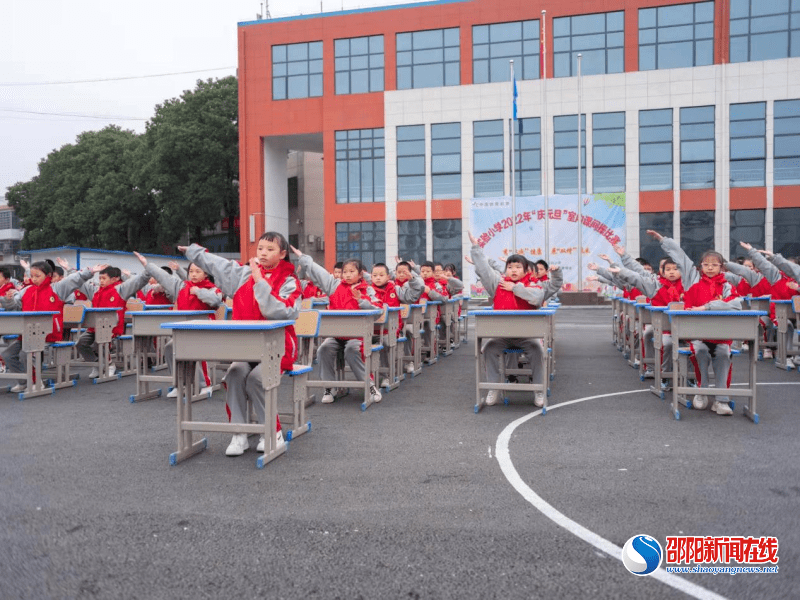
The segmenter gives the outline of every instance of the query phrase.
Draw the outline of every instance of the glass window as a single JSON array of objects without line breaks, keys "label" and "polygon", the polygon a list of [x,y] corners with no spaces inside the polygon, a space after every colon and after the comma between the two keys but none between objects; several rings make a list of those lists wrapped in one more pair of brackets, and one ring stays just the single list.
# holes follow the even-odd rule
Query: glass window
[{"label": "glass window", "polygon": [[432,221],[433,239],[433,261],[445,264],[452,263],[456,265],[458,275],[462,275],[462,242],[461,219],[443,219]]},{"label": "glass window", "polygon": [[673,136],[672,109],[639,111],[639,170],[640,191],[648,191],[669,190],[673,189]]},{"label": "glass window", "polygon": [[800,56],[800,3],[793,1],[790,8],[789,0],[732,0],[730,15],[730,63],[784,58]]},{"label": "glass window", "polygon": [[452,28],[402,33],[397,33],[397,89],[410,89],[460,85],[460,61],[459,28]]},{"label": "glass window", "polygon": [[[577,127],[577,115],[555,116],[553,120],[554,138],[554,182],[556,194],[578,194],[577,171],[578,158],[577,154],[578,138]],[[586,193],[586,114],[581,114],[581,181],[582,193]]]},{"label": "glass window", "polygon": [[383,202],[385,199],[385,176],[384,129],[337,131],[335,135],[336,170],[336,203]]},{"label": "glass window", "polygon": [[461,198],[461,123],[448,123],[448,124],[431,124],[431,165],[432,199],[454,199]]},{"label": "glass window", "polygon": [[398,200],[422,200],[426,199],[425,162],[425,129],[423,125],[397,127],[397,182]]},{"label": "glass window", "polygon": [[639,256],[646,259],[656,270],[660,261],[665,255],[660,243],[647,233],[648,230],[654,230],[668,237],[672,237],[674,216],[674,212],[664,212],[651,213],[639,212],[640,247]]},{"label": "glass window", "polygon": [[515,123],[515,192],[517,196],[535,196],[541,194],[541,139],[540,118],[534,118],[518,119]]},{"label": "glass window", "polygon": [[709,65],[713,63],[713,1],[653,8],[639,9],[639,70],[651,70]]},{"label": "glass window", "polygon": [[750,210],[730,210],[730,249],[729,260],[734,261],[738,256],[746,257],[747,253],[741,246],[739,242],[741,240],[748,242],[757,248],[765,248],[765,209],[752,209]]},{"label": "glass window", "polygon": [[[774,185],[800,185],[800,100],[789,100],[785,101],[775,101],[774,108]],[[800,1],[795,2],[800,6]]]},{"label": "glass window", "polygon": [[554,69],[554,77],[569,77],[577,75],[577,53],[583,53],[581,69],[583,75],[619,73],[624,71],[623,49],[624,45],[624,26],[623,11],[557,18],[553,19]]},{"label": "glass window", "polygon": [[491,121],[478,121],[473,123],[473,147],[474,197],[498,197],[504,195],[504,161],[503,120],[493,120]]},{"label": "glass window", "polygon": [[757,103],[737,104],[730,105],[730,187],[736,187],[765,186],[766,144],[766,102]]},{"label": "glass window", "polygon": [[681,225],[681,235],[680,246],[694,263],[698,264],[703,253],[714,248],[714,236],[715,214],[713,210],[711,211],[688,211],[680,213]]},{"label": "glass window", "polygon": [[302,43],[272,46],[272,74],[273,100],[281,100],[322,96],[322,42],[309,42]]},{"label": "glass window", "polygon": [[359,259],[367,269],[371,269],[372,265],[378,262],[385,262],[385,224],[382,220],[377,222],[336,223],[336,261],[343,261],[349,259]]},{"label": "glass window", "polygon": [[515,79],[538,79],[540,54],[539,40],[540,28],[538,19],[529,21],[473,26],[473,83],[510,81],[509,60],[514,59]]},{"label": "glass window", "polygon": [[413,260],[417,265],[427,260],[426,243],[426,220],[410,220],[408,221],[398,221],[398,254],[404,261]]},{"label": "glass window", "polygon": [[344,39],[338,39],[334,41],[335,59],[335,94],[352,94],[384,91],[384,48],[382,35]]},{"label": "glass window", "polygon": [[774,252],[782,254],[785,257],[795,257],[800,256],[800,208],[775,208],[773,213],[774,233],[773,244]]},{"label": "glass window", "polygon": [[594,193],[613,192],[625,192],[625,112],[616,112],[614,113],[601,113],[593,115],[593,189]]},{"label": "glass window", "polygon": [[693,189],[714,188],[715,174],[714,106],[708,107],[689,107],[680,109],[680,131],[681,189]]}]

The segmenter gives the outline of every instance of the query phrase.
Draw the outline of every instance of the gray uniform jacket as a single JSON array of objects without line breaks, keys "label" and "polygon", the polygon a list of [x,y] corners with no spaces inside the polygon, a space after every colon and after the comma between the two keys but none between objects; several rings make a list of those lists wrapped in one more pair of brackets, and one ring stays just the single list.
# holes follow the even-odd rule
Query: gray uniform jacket
[{"label": "gray uniform jacket", "polygon": [[782,272],[796,281],[800,283],[800,266],[795,263],[788,260],[778,253],[766,258]]},{"label": "gray uniform jacket", "polygon": [[[165,293],[172,302],[175,302],[179,293],[184,286],[190,284],[183,280],[176,274],[171,275],[162,269],[152,264],[148,263],[146,270],[148,274],[155,278],[164,290]],[[199,288],[197,296],[200,300],[211,308],[216,309],[222,302],[222,296],[221,292],[205,288]]]},{"label": "gray uniform jacket", "polygon": [[[74,292],[85,282],[82,272],[75,272],[57,282],[51,284],[51,289],[60,299],[66,303],[70,300],[74,302]],[[22,304],[22,299],[28,288],[17,291],[11,298],[0,297],[0,304],[7,310],[21,310]]]},{"label": "gray uniform jacket", "polygon": [[[533,306],[540,307],[547,299],[555,294],[561,289],[563,282],[563,275],[560,268],[551,272],[549,278],[544,285],[538,284],[527,286],[521,283],[515,284],[512,290],[513,294]],[[491,267],[480,246],[476,244],[471,247],[471,256],[478,276],[489,295],[490,299],[494,298],[499,284],[503,281],[504,276]]]},{"label": "gray uniform jacket", "polygon": [[[340,285],[346,285],[342,280],[334,278],[328,271],[321,266],[315,263],[310,255],[301,255],[298,262],[308,279],[318,287],[325,294],[330,297]],[[368,298],[361,297],[358,303],[361,309],[375,309],[379,304],[373,288],[368,285],[367,290]]]},{"label": "gray uniform jacket", "polygon": [[[131,277],[117,286],[117,291],[122,299],[127,300],[146,285],[150,276],[144,271],[138,275]],[[88,267],[79,272],[84,280],[81,290],[91,301],[96,291],[101,287],[90,279],[95,275]]]}]

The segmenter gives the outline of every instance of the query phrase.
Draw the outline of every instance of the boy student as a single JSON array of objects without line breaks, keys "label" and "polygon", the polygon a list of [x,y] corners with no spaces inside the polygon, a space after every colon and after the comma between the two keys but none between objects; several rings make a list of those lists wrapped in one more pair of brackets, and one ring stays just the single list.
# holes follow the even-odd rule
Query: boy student
[{"label": "boy student", "polygon": [[335,279],[340,280],[342,277],[343,266],[343,262],[335,262],[332,274]]},{"label": "boy student", "polygon": [[[470,232],[469,237],[472,244],[471,257],[477,274],[492,301],[494,310],[535,310],[541,307],[548,298],[558,292],[563,282],[561,270],[556,265],[549,270],[553,277],[544,283],[531,282],[527,273],[528,261],[523,255],[511,254],[506,260],[506,268],[505,277],[490,266],[476,238]],[[482,351],[485,357],[487,382],[500,382],[499,364],[505,349],[521,349],[528,356],[532,370],[531,382],[542,383],[544,374],[541,369],[541,358],[544,351],[539,340],[522,338],[492,338],[485,341]],[[489,390],[485,400],[486,404],[490,406],[496,404],[500,396],[499,390]],[[537,390],[534,397],[535,406],[544,406],[544,393]]]},{"label": "boy student", "polygon": [[11,269],[7,267],[0,267],[0,297],[4,297],[9,290],[15,290],[16,288],[12,280],[12,276]]},{"label": "boy student", "polygon": [[[375,290],[362,279],[362,266],[359,260],[352,259],[343,261],[340,280],[329,273],[322,267],[314,263],[312,258],[291,246],[292,251],[299,257],[299,265],[314,284],[329,297],[329,310],[365,310],[383,307],[378,302]],[[365,350],[360,339],[344,338],[328,338],[318,347],[317,354],[320,365],[320,379],[332,382],[336,377],[336,361],[338,353],[343,352],[345,361],[358,381],[363,381],[365,376]],[[372,380],[369,392],[372,402],[381,402],[382,396]],[[336,395],[331,388],[325,388],[321,403],[333,403]]]},{"label": "boy student", "polygon": [[[233,299],[232,320],[295,320],[299,314],[302,300],[300,284],[288,255],[289,244],[281,233],[267,231],[259,239],[255,256],[245,265],[208,253],[204,247],[194,244],[188,247],[179,246],[178,250],[201,270],[212,275],[222,293]],[[259,422],[263,423],[265,418],[264,393],[260,364],[245,362],[233,362],[225,375],[223,382],[226,388],[226,410],[231,423],[244,423],[248,422],[247,399],[251,400]],[[297,340],[293,325],[285,328],[285,352],[281,360],[281,371],[291,370],[297,357]],[[250,447],[247,434],[234,434],[225,452],[226,456],[240,456]],[[284,442],[279,419],[276,419],[276,444],[279,448]],[[265,441],[261,435],[256,452],[265,452]]]},{"label": "boy student", "polygon": [[[446,282],[444,284],[437,280],[434,273],[435,265],[432,261],[424,261],[419,268],[419,273],[424,283],[423,293],[421,299],[437,301],[443,301],[450,297],[447,287]],[[436,344],[439,343],[432,340],[432,331],[430,327],[430,321],[426,319],[424,323],[423,342],[423,346],[430,347],[426,362],[430,362],[437,353]],[[439,324],[441,317],[441,307],[437,307],[437,311],[436,324]]]},{"label": "boy student", "polygon": [[[418,302],[424,290],[424,283],[420,277],[412,269],[410,262],[404,261],[396,257],[397,264],[395,270],[395,277],[394,282],[396,287],[403,287],[411,281],[416,280],[415,284],[409,286],[408,293],[402,303],[412,304]],[[404,342],[404,352],[406,356],[413,356],[413,340],[409,329],[406,333],[406,342]],[[415,368],[413,361],[406,363],[405,371],[410,374],[414,372]]]},{"label": "boy student", "polygon": [[[146,271],[156,282],[167,300],[166,304],[175,304],[175,310],[214,310],[222,304],[222,292],[208,278],[208,274],[193,263],[189,264],[188,277],[186,281],[181,280],[178,275],[149,263],[146,257],[137,252],[133,252]],[[170,374],[173,375],[173,345],[171,339],[164,347],[165,358]],[[211,381],[208,375],[206,362],[202,362],[202,370],[206,386],[201,390],[201,394],[211,394]],[[177,397],[177,388],[173,388],[166,396],[173,399]],[[215,315],[211,315],[211,319],[215,319]]]}]

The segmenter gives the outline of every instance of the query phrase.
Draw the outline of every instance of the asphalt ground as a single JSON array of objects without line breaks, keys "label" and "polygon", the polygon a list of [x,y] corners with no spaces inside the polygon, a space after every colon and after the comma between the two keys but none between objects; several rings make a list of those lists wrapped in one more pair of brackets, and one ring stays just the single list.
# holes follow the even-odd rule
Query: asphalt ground
[{"label": "asphalt ground", "polygon": [[[689,574],[674,577],[727,598],[789,598],[799,596],[800,482],[798,456],[800,373],[783,373],[770,364],[759,363],[758,376],[760,385],[759,425],[739,414],[724,418],[708,411],[685,411],[679,422],[612,347],[609,309],[560,309],[556,334],[557,371],[546,416],[522,394],[512,394],[510,403],[474,411],[474,339],[362,413],[360,392],[308,410],[313,430],[291,442],[286,454],[258,471],[254,449],[237,458],[223,455],[230,436],[211,433],[208,450],[174,467],[167,462],[176,445],[175,401],[163,398],[136,404],[128,403],[135,384],[132,378],[95,386],[84,380],[51,396],[19,401],[11,393],[0,397],[0,598],[432,598],[681,598],[693,596],[653,578],[630,575],[620,561],[570,532],[570,521],[620,548],[633,534],[649,534],[664,542],[667,535],[776,536],[780,540],[778,574]],[[222,391],[194,405],[195,419],[221,420],[225,417]],[[520,490],[520,482],[562,516],[548,517]],[[744,355],[734,361],[734,383],[744,378]],[[501,434],[508,438],[508,461],[504,461]],[[508,480],[509,469],[520,477],[516,488]],[[566,401],[603,396],[562,406]]]}]

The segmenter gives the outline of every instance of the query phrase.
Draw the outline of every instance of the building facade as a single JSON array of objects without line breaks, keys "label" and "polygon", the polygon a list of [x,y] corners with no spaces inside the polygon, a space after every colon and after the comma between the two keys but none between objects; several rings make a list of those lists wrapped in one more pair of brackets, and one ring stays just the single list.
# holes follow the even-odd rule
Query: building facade
[{"label": "building facade", "polygon": [[[517,195],[574,194],[578,191],[578,111],[581,116],[582,193],[625,192],[628,251],[654,259],[661,253],[645,232],[650,228],[675,237],[693,256],[710,247],[736,257],[740,239],[791,256],[800,255],[800,0],[714,0],[696,3],[661,0],[548,0],[536,3],[513,0],[442,0],[433,2],[239,23],[239,70],[242,255],[251,255],[260,232],[268,228],[291,234],[287,178],[287,150],[322,153],[323,175],[322,208],[325,266],[352,254],[368,264],[400,256],[418,261],[426,257],[458,264],[467,252],[471,199],[511,195],[511,126],[515,131],[514,174]],[[517,121],[513,121],[509,60],[513,58],[517,90]],[[580,88],[577,74],[578,54],[582,54]]]}]

